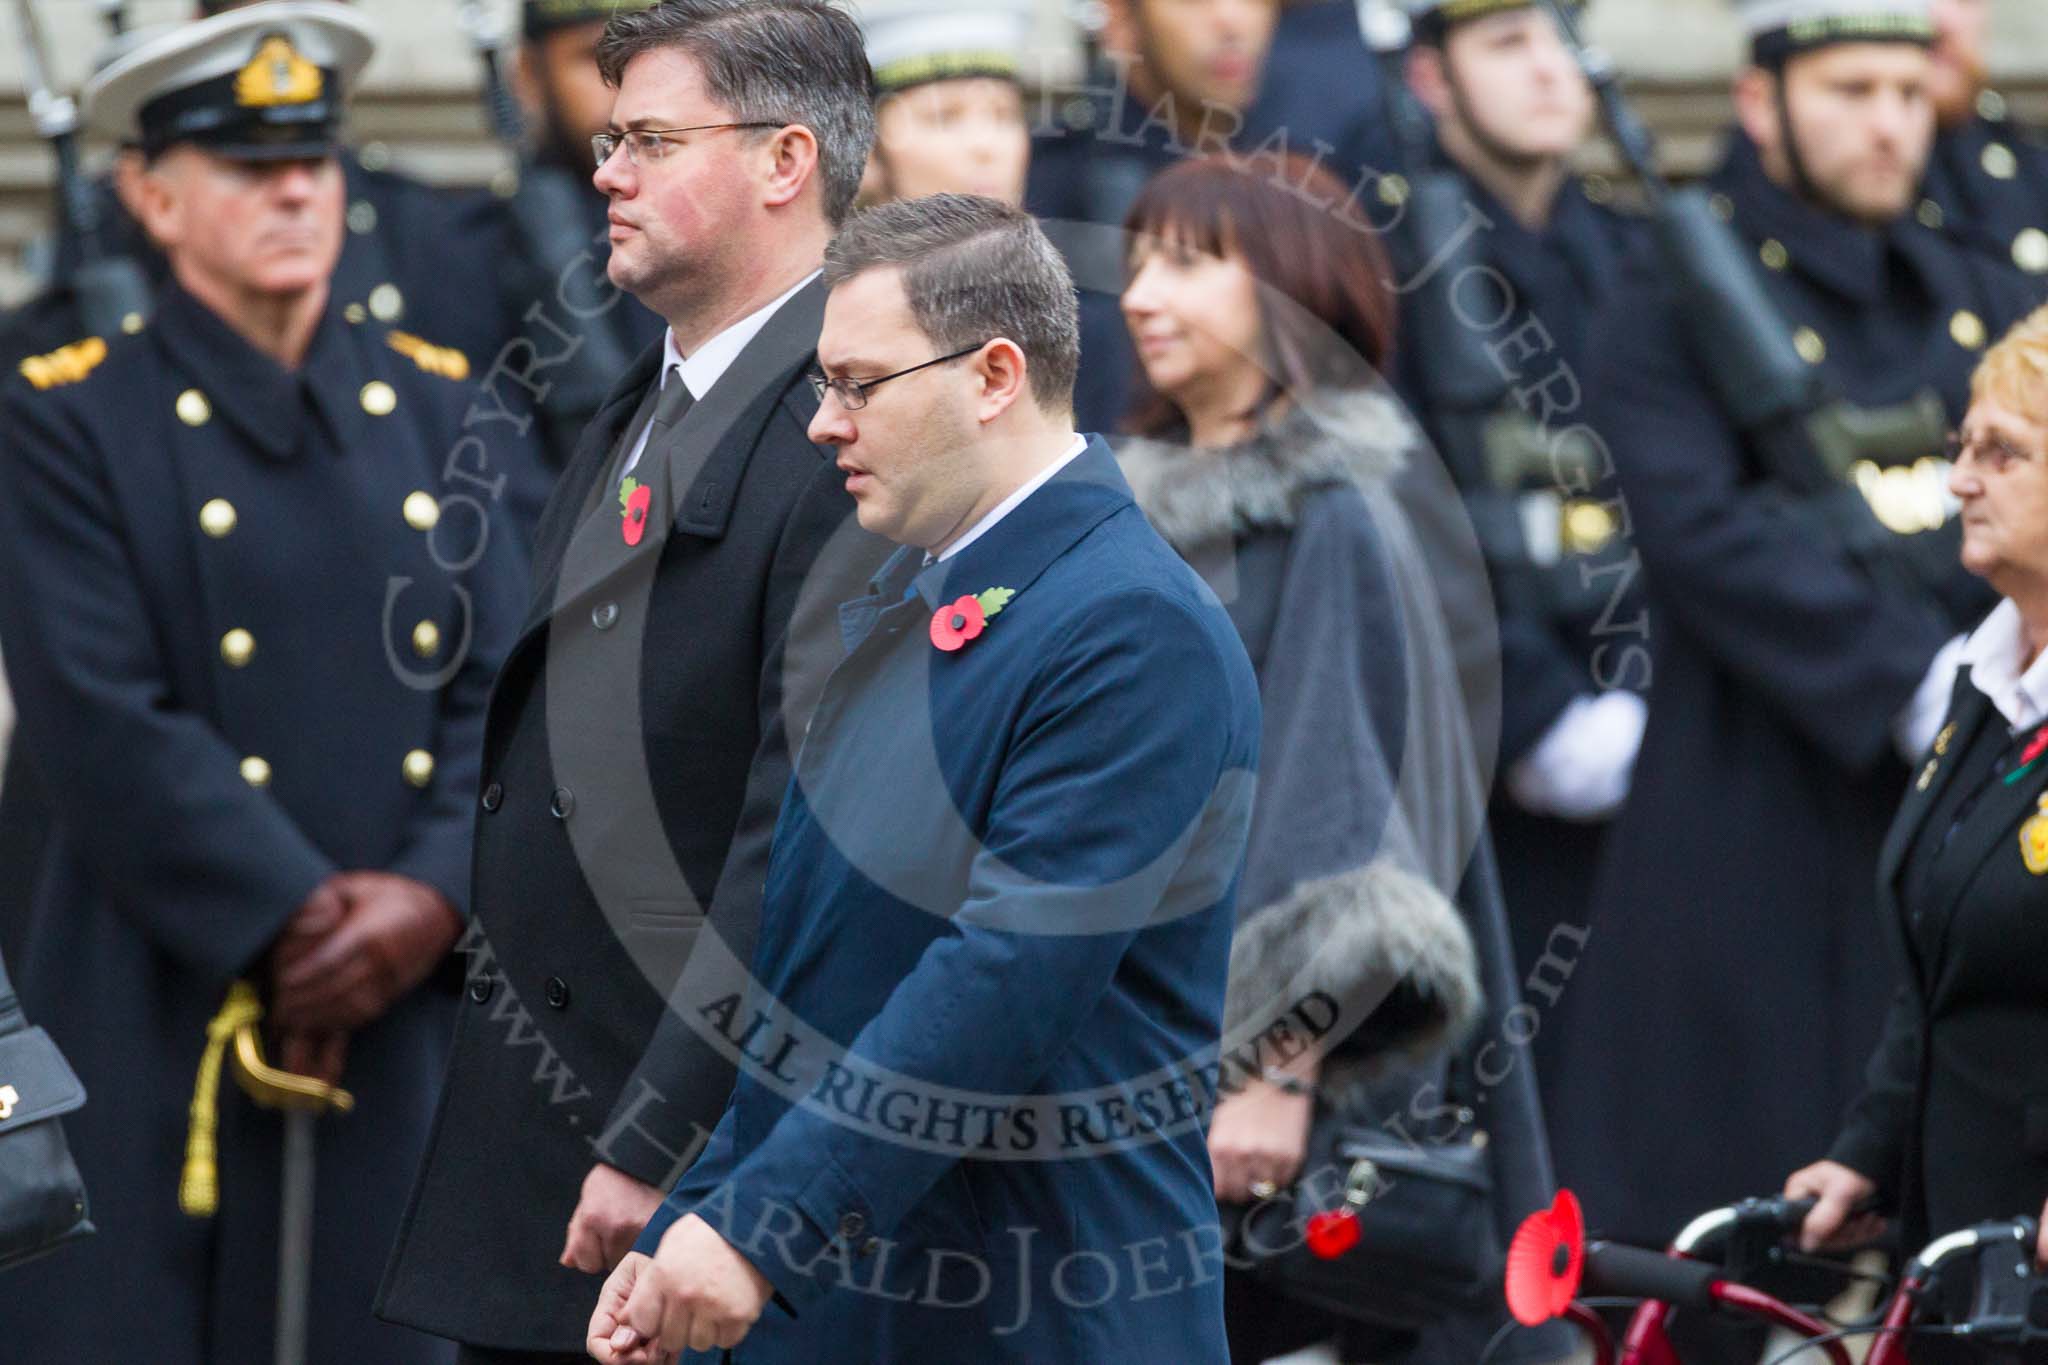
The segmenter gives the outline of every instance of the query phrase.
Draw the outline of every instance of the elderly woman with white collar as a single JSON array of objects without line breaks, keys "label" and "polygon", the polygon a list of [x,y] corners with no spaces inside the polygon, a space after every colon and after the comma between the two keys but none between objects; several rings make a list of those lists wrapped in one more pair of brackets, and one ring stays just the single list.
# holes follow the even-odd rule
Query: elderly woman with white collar
[{"label": "elderly woman with white collar", "polygon": [[1917,769],[1883,851],[1879,886],[1885,933],[1902,958],[1903,975],[1862,1095],[1828,1157],[1791,1175],[1786,1193],[1820,1197],[1804,1231],[1809,1247],[1868,1235],[1878,1215],[1901,1219],[1906,1246],[1978,1221],[2041,1212],[2048,1201],[2048,308],[2021,322],[1984,357],[1972,380],[1972,406],[1952,443],[1950,489],[1962,503],[1963,565],[1997,589],[2004,599],[1958,647],[1960,664],[1947,716]]}]

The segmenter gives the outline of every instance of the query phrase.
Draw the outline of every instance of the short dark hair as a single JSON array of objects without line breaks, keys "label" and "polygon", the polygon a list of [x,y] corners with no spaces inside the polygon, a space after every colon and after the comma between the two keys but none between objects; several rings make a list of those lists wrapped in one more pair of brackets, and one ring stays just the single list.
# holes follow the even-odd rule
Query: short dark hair
[{"label": "short dark hair", "polygon": [[1080,350],[1077,295],[1067,263],[1032,217],[1020,209],[991,198],[961,194],[942,194],[884,204],[852,216],[826,249],[823,280],[828,290],[872,268],[902,267],[905,293],[915,322],[941,352],[971,348],[995,337],[1008,338],[1025,354],[1029,389],[1043,411],[1071,410]]},{"label": "short dark hair", "polygon": [[874,137],[874,82],[859,25],[848,13],[825,0],[665,0],[646,9],[616,12],[608,22],[594,54],[603,80],[616,89],[632,59],[647,52],[672,47],[690,55],[703,73],[709,95],[737,120],[802,124],[816,137],[826,217],[835,226],[844,220],[855,200]]},{"label": "short dark hair", "polygon": [[[1376,234],[1359,228],[1336,210],[1349,193],[1343,182],[1308,158],[1291,152],[1277,159],[1210,156],[1181,162],[1156,175],[1141,191],[1124,221],[1131,238],[1170,238],[1195,250],[1221,256],[1241,254],[1257,283],[1294,308],[1264,312],[1261,322],[1266,349],[1276,370],[1274,388],[1304,394],[1319,388],[1356,387],[1370,383],[1392,358],[1398,313],[1387,255]],[[1176,406],[1141,383],[1142,394],[1123,426],[1136,434],[1162,436],[1179,429],[1182,420]]]}]

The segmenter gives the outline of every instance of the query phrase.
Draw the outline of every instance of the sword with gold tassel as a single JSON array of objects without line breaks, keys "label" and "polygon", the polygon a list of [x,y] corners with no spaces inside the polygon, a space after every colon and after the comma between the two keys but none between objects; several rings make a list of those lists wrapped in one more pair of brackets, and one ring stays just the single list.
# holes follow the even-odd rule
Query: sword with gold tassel
[{"label": "sword with gold tassel", "polygon": [[223,1065],[232,1065],[235,1082],[260,1106],[283,1111],[285,1142],[280,1195],[279,1280],[275,1345],[276,1365],[304,1365],[307,1339],[316,1161],[316,1122],[323,1113],[349,1113],[355,1101],[347,1089],[267,1065],[259,1031],[264,1009],[255,988],[245,981],[235,981],[209,1026],[191,1103],[186,1156],[179,1189],[180,1207],[191,1217],[210,1217],[218,1210],[218,1092]]}]

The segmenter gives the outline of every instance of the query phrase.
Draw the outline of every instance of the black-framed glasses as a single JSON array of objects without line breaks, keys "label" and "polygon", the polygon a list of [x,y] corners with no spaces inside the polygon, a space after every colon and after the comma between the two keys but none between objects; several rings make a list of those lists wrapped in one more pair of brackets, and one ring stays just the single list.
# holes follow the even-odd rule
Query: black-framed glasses
[{"label": "black-framed glasses", "polygon": [[747,128],[779,128],[787,126],[786,122],[750,121],[720,123],[661,129],[633,129],[620,133],[605,132],[592,135],[590,143],[597,166],[602,167],[623,143],[629,162],[636,166],[658,161],[667,154],[669,143],[676,140],[674,135],[699,131]]},{"label": "black-framed glasses", "polygon": [[1943,455],[1952,466],[1961,466],[1967,457],[1974,459],[1980,466],[1994,473],[2002,473],[2014,464],[2027,461],[2032,457],[2027,452],[1995,434],[1989,434],[1967,441],[1962,432],[1950,432],[1944,446]]},{"label": "black-framed glasses", "polygon": [[867,404],[869,391],[885,382],[974,353],[989,343],[986,341],[886,375],[868,379],[829,378],[815,371],[807,377],[821,404],[828,392],[837,396],[842,407],[849,411],[859,410]]}]

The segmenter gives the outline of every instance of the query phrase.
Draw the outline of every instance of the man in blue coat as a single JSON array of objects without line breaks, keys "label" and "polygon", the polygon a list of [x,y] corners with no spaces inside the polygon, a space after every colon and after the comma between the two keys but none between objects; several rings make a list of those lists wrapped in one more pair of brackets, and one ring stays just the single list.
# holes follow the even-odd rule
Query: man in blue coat
[{"label": "man in blue coat", "polygon": [[945,195],[890,205],[853,220],[828,250],[817,440],[835,446],[863,526],[904,546],[837,620],[843,654],[813,714],[774,840],[750,994],[703,1010],[753,1056],[706,1148],[606,1285],[591,1323],[589,1348],[599,1361],[653,1361],[672,1351],[726,1349],[739,1361],[1224,1360],[1216,1210],[1202,1127],[1218,1083],[1218,1046],[1236,877],[1247,826],[1260,719],[1252,670],[1220,604],[1146,524],[1104,443],[1073,434],[1070,398],[1079,351],[1072,285],[1062,260],[1028,216],[990,199]]}]

